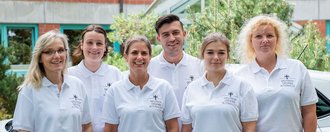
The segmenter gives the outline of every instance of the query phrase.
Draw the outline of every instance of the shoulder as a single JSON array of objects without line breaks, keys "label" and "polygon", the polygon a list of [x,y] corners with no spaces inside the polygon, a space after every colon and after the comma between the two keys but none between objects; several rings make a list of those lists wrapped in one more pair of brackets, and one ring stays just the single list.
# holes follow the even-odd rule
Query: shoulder
[{"label": "shoulder", "polygon": [[68,73],[71,74],[76,72],[79,71],[78,65],[73,66],[68,68]]}]

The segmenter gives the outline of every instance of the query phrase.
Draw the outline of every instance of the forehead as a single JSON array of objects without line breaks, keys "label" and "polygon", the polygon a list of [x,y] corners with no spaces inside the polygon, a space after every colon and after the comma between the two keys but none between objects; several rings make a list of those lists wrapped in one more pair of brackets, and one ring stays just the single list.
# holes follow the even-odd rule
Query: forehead
[{"label": "forehead", "polygon": [[134,50],[144,50],[148,51],[148,47],[147,46],[144,42],[140,41],[139,41],[132,43],[129,49],[128,48],[129,51]]},{"label": "forehead", "polygon": [[104,39],[105,38],[103,34],[98,32],[92,31],[88,32],[86,32],[84,36],[84,38],[103,38]]},{"label": "forehead", "polygon": [[64,43],[63,42],[60,38],[55,38],[57,39],[53,39],[55,40],[49,44],[45,49],[51,49],[55,48],[64,47]]},{"label": "forehead", "polygon": [[181,26],[181,23],[178,21],[174,21],[170,23],[166,23],[162,25],[159,29],[159,33],[170,32],[177,30],[181,31],[183,30]]},{"label": "forehead", "polygon": [[260,24],[262,25],[257,25],[252,31],[252,33],[256,33],[255,32],[259,33],[274,32],[275,32],[275,29],[273,25],[269,24]]},{"label": "forehead", "polygon": [[206,44],[205,50],[217,50],[221,49],[222,50],[226,50],[227,48],[225,44],[219,41],[215,41],[217,42],[212,42],[207,45]]}]

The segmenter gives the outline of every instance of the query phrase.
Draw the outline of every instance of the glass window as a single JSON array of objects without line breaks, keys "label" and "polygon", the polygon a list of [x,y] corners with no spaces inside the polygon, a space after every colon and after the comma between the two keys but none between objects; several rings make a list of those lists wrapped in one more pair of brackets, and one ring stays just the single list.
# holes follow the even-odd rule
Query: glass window
[{"label": "glass window", "polygon": [[66,34],[69,40],[68,40],[70,51],[70,57],[71,55],[70,59],[71,58],[74,50],[79,43],[80,37],[81,32],[82,34],[83,29],[80,30],[76,29],[65,29],[64,28],[63,33]]},{"label": "glass window", "polygon": [[32,43],[33,29],[31,28],[12,28],[8,27],[7,29],[8,47],[8,59],[11,64],[28,64],[30,61],[31,55]]},{"label": "glass window", "polygon": [[330,102],[328,98],[324,96],[321,92],[317,90],[317,94],[319,98],[319,99],[316,105],[317,105],[317,115],[318,119],[325,117],[330,114]]}]

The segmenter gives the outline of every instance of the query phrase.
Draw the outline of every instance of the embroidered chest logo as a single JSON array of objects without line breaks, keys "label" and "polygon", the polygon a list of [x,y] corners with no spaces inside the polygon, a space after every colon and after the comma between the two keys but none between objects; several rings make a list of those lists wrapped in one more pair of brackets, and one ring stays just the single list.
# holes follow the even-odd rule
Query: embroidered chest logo
[{"label": "embroidered chest logo", "polygon": [[238,106],[237,102],[238,104],[238,96],[236,95],[232,92],[228,92],[225,96],[224,99],[223,104],[227,104],[235,106]]},{"label": "embroidered chest logo", "polygon": [[290,75],[286,74],[281,78],[280,82],[281,81],[280,87],[295,87],[294,81],[295,83],[295,78],[292,78]]},{"label": "embroidered chest logo", "polygon": [[187,88],[188,84],[190,84],[193,80],[194,82],[194,76],[192,75],[190,75],[188,79],[186,81],[186,87],[184,88]]},{"label": "embroidered chest logo", "polygon": [[74,94],[72,98],[70,98],[72,104],[72,108],[75,108],[80,109],[82,103],[82,99],[78,97],[78,96]]},{"label": "embroidered chest logo", "polygon": [[105,96],[107,91],[111,86],[112,85],[109,81],[106,85],[105,87],[104,85],[104,91],[103,96]]},{"label": "embroidered chest logo", "polygon": [[153,96],[148,99],[148,104],[150,108],[153,108],[158,110],[162,110],[162,100],[160,96],[156,94],[153,95]]}]

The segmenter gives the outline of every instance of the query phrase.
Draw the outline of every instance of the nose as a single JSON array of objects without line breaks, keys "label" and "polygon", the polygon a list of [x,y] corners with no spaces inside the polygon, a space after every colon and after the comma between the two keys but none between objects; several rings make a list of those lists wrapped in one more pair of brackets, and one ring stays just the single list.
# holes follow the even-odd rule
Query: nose
[{"label": "nose", "polygon": [[262,43],[266,43],[269,42],[268,38],[267,37],[263,37],[262,39]]},{"label": "nose", "polygon": [[174,41],[175,39],[174,35],[172,34],[170,34],[169,39],[169,41]]}]

